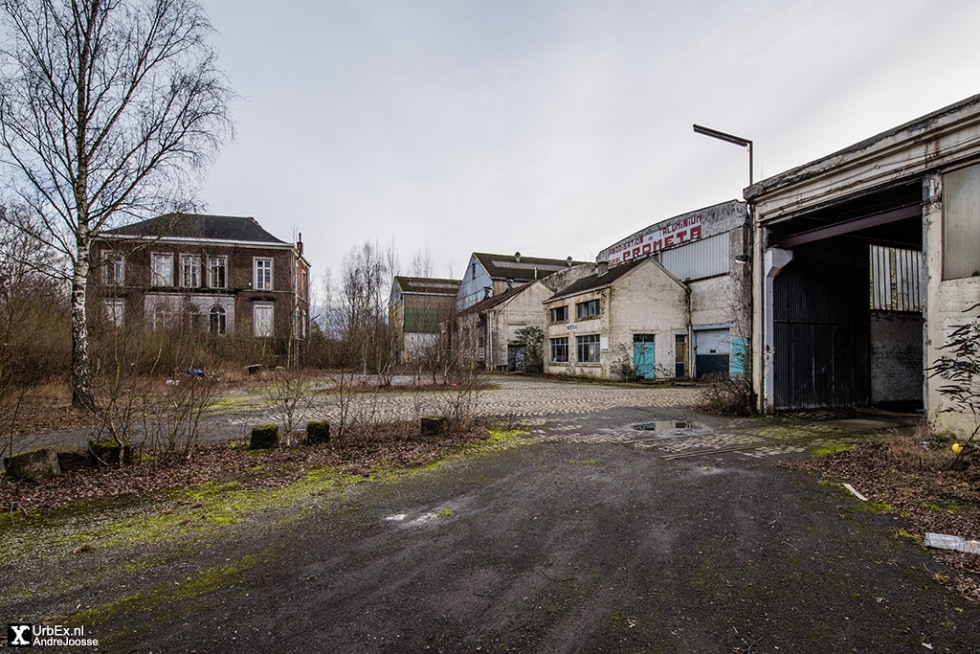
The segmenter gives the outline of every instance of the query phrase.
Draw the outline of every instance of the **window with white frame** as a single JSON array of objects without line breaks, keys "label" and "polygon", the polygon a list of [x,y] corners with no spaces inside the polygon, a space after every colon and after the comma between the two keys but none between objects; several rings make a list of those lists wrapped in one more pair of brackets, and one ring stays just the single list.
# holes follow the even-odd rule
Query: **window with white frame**
[{"label": "window with white frame", "polygon": [[568,305],[564,305],[559,307],[550,308],[550,323],[560,323],[568,321]]},{"label": "window with white frame", "polygon": [[550,346],[551,356],[550,361],[553,363],[568,363],[568,337],[559,337],[550,339]]},{"label": "window with white frame", "polygon": [[227,256],[208,256],[208,287],[214,289],[220,289],[227,288]]},{"label": "window with white frame", "polygon": [[600,312],[600,301],[596,299],[593,300],[576,304],[576,316],[578,320],[598,316]]},{"label": "window with white frame", "polygon": [[577,358],[578,363],[599,363],[600,359],[600,336],[596,334],[576,336]]},{"label": "window with white frame", "polygon": [[274,305],[269,303],[255,303],[253,306],[253,315],[254,337],[272,337],[274,332]]},{"label": "window with white frame", "polygon": [[115,327],[120,328],[124,326],[125,312],[125,301],[122,299],[115,298],[105,299],[105,306],[109,322]]},{"label": "window with white frame", "polygon": [[104,261],[104,274],[105,283],[111,285],[123,285],[125,282],[125,259],[123,255],[112,251],[105,251],[103,255]]},{"label": "window with white frame", "polygon": [[256,290],[273,290],[273,259],[269,258],[254,258],[254,284],[253,288]]},{"label": "window with white frame", "polygon": [[151,286],[161,287],[174,285],[173,266],[173,254],[152,253],[151,258]]},{"label": "window with white frame", "polygon": [[209,329],[212,334],[222,335],[226,333],[227,325],[227,317],[225,309],[219,305],[215,305],[210,309],[209,318]]},{"label": "window with white frame", "polygon": [[201,264],[200,257],[196,255],[187,255],[185,254],[180,256],[181,266],[181,287],[190,288],[198,288],[201,284]]}]

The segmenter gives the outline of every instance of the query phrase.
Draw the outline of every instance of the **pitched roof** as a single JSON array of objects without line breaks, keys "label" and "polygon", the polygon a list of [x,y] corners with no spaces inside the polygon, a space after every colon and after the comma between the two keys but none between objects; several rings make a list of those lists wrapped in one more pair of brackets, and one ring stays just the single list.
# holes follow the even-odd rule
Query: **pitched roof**
[{"label": "pitched roof", "polygon": [[497,280],[532,281],[536,279],[541,279],[561,269],[584,262],[571,261],[570,257],[566,259],[555,259],[528,257],[519,254],[507,255],[480,253],[473,253],[473,255],[487,271],[491,279]]},{"label": "pitched roof", "polygon": [[403,293],[412,293],[438,295],[456,296],[461,284],[461,280],[416,277],[396,276],[394,279]]},{"label": "pitched roof", "polygon": [[107,231],[105,235],[168,238],[181,238],[283,244],[287,243],[269,233],[252,217],[221,216],[200,214],[170,213]]},{"label": "pitched roof", "polygon": [[641,265],[656,261],[651,258],[644,258],[635,260],[618,266],[612,267],[602,274],[596,273],[585,277],[574,282],[549,298],[549,301],[560,298],[602,288],[610,285],[615,281],[624,276]]},{"label": "pitched roof", "polygon": [[514,297],[534,284],[533,280],[508,289],[502,293],[496,294],[490,297],[480,301],[466,308],[458,313],[457,316],[464,316],[485,311],[495,307]]}]

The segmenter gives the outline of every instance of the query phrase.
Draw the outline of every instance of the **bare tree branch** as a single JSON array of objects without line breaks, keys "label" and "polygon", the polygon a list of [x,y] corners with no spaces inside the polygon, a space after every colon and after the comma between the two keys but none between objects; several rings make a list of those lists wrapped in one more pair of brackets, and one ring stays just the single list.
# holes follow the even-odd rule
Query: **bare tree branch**
[{"label": "bare tree branch", "polygon": [[216,55],[209,43],[212,27],[196,0],[0,0],[0,143],[0,164],[13,192],[32,210],[47,233],[39,237],[70,260],[72,276],[73,400],[76,405],[94,406],[89,363],[86,302],[92,240],[124,216],[163,212],[177,200],[180,189],[191,184],[190,172],[205,165],[231,131],[228,108],[232,94],[216,65]]}]

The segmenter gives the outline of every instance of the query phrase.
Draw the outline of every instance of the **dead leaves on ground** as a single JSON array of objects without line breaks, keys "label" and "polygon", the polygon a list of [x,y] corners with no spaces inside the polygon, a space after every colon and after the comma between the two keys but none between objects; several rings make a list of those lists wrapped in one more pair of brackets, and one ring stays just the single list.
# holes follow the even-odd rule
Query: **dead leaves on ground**
[{"label": "dead leaves on ground", "polygon": [[380,467],[410,467],[428,464],[443,456],[454,447],[486,437],[486,430],[477,427],[465,432],[435,437],[419,437],[409,429],[396,426],[386,430],[375,430],[371,433],[352,433],[323,445],[287,447],[263,451],[248,451],[242,442],[227,442],[200,446],[186,459],[157,452],[143,452],[139,463],[121,467],[111,466],[88,469],[33,483],[16,482],[6,478],[0,479],[0,507],[8,511],[32,514],[64,507],[76,500],[146,496],[164,490],[189,488],[208,482],[234,482],[243,489],[282,488],[300,479],[310,470],[329,466],[341,474],[369,475]]},{"label": "dead leaves on ground", "polygon": [[[907,520],[910,527],[905,530],[915,538],[929,532],[956,535],[969,540],[980,539],[980,471],[974,467],[964,471],[953,471],[948,468],[954,456],[947,443],[933,443],[917,437],[902,436],[863,444],[856,449],[808,459],[795,463],[792,467],[816,471],[826,479],[850,483],[870,501],[891,507],[891,512]],[[957,552],[935,551],[936,558],[957,572],[953,577],[940,579],[972,601],[980,601],[980,555]]]}]

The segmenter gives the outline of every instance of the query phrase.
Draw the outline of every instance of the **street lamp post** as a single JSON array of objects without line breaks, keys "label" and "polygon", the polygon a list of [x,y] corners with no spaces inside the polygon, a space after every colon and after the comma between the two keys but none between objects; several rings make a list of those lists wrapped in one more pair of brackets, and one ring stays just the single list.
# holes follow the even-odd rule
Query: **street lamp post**
[{"label": "street lamp post", "polygon": [[749,186],[753,185],[753,141],[696,124],[693,125],[694,132],[731,143],[748,148],[749,162]]}]

